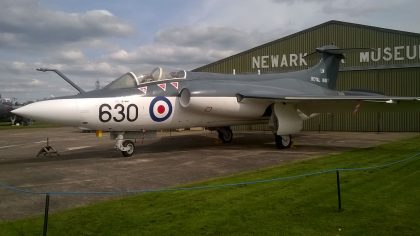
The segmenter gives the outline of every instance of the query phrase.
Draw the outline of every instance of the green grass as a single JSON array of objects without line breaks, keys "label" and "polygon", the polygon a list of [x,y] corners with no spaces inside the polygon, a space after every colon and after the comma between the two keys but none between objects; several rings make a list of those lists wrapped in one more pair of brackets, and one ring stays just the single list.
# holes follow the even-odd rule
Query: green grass
[{"label": "green grass", "polygon": [[24,125],[15,126],[15,125],[12,126],[10,122],[0,122],[0,130],[15,130],[20,129],[37,128],[48,128],[57,127],[61,127],[60,125],[47,123],[39,122],[33,122],[33,124],[31,125],[26,126]]},{"label": "green grass", "polygon": [[[420,235],[420,158],[409,162],[378,170],[351,172],[341,172],[341,181],[343,208],[342,212],[337,211],[336,177],[333,173],[282,182],[268,183],[219,189],[150,193],[101,202],[84,207],[77,208],[50,215],[49,228],[49,235],[226,235],[393,235]],[[318,170],[341,167],[360,167],[383,163],[403,158],[420,151],[420,137],[384,145],[378,147],[352,151],[341,154],[291,164],[194,184],[189,186],[228,183],[293,175]],[[0,235],[41,235],[43,222],[41,217],[0,223]]]}]

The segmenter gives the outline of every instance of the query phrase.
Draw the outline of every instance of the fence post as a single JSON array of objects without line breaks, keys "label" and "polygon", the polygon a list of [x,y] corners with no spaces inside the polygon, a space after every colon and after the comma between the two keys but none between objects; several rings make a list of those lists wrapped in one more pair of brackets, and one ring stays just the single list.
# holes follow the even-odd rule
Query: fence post
[{"label": "fence post", "polygon": [[47,235],[48,225],[48,218],[49,206],[49,202],[50,196],[47,192],[46,196],[45,207],[44,218],[44,222],[43,235],[45,236]]},{"label": "fence post", "polygon": [[340,177],[339,172],[340,171],[336,170],[336,176],[337,184],[337,188],[338,204],[338,211],[341,211],[341,196],[340,181]]}]

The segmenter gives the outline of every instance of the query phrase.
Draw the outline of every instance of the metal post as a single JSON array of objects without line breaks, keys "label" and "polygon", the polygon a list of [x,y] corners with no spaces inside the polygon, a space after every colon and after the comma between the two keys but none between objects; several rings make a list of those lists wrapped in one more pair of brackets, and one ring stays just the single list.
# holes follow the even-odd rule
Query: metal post
[{"label": "metal post", "polygon": [[45,210],[44,215],[44,222],[43,235],[45,236],[47,235],[48,225],[48,219],[49,205],[49,201],[50,197],[49,194],[46,194]]},{"label": "metal post", "polygon": [[336,172],[337,185],[337,189],[338,203],[338,211],[341,211],[341,196],[340,181],[340,177],[338,169]]}]

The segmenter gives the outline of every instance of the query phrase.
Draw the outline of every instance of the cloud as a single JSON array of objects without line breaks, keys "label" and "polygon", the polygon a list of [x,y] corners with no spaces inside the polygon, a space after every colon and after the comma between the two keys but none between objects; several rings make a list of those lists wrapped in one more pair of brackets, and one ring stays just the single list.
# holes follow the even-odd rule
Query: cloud
[{"label": "cloud", "polygon": [[227,50],[218,50],[207,48],[192,47],[161,44],[151,44],[149,45],[142,46],[128,53],[126,50],[121,50],[111,53],[107,58],[116,63],[123,63],[140,66],[143,65],[153,65],[157,66],[162,65],[170,66],[179,68],[187,66],[189,70],[196,66],[211,62],[230,55],[235,51]]},{"label": "cloud", "polygon": [[215,27],[185,26],[187,27],[168,28],[160,31],[156,34],[155,41],[162,44],[182,46],[193,47],[199,47],[234,50],[237,49],[242,49],[254,46],[260,41],[260,37],[249,32],[239,30],[234,28],[226,27]]},{"label": "cloud", "polygon": [[133,28],[120,20],[107,10],[93,10],[81,13],[69,13],[61,11],[53,11],[41,5],[38,1],[26,0],[3,0],[0,10],[0,44],[0,48],[17,48],[26,47],[24,48],[48,47],[77,42],[86,42],[100,38],[118,36],[126,36],[133,32]]},{"label": "cloud", "polygon": [[197,48],[191,47],[179,47],[175,46],[161,45],[154,44],[139,47],[133,51],[129,52],[122,50],[112,53],[108,57],[113,63],[121,63],[128,64],[134,67],[140,67],[161,66],[159,65],[177,67],[185,65],[189,65],[209,61],[204,59],[206,55],[200,54],[203,52]]},{"label": "cloud", "polygon": [[86,89],[93,89],[95,80],[110,81],[128,70],[125,66],[112,64],[101,59],[100,55],[119,47],[110,40],[132,35],[134,28],[129,24],[124,22],[109,11],[94,9],[87,11],[74,13],[51,9],[40,1],[24,0],[4,0],[0,7],[0,95],[19,97],[23,100],[41,98],[52,93],[57,96],[75,94],[74,90],[56,75],[52,73],[42,73],[35,71],[35,68],[44,67],[58,69],[67,75],[82,87]]},{"label": "cloud", "polygon": [[78,63],[86,61],[86,59],[84,53],[79,49],[69,49],[71,50],[67,50],[59,51],[52,59],[52,60],[58,63]]},{"label": "cloud", "polygon": [[378,2],[362,0],[342,0],[332,1],[330,0],[328,4],[322,4],[322,11],[326,14],[337,16],[337,15],[341,15],[344,17],[356,17],[354,16],[363,17],[368,16],[373,14],[379,12],[392,8],[396,3],[392,1],[388,2],[385,1],[379,5]]},{"label": "cloud", "polygon": [[15,34],[6,32],[0,32],[0,44],[5,45],[11,44],[17,40],[17,36]]},{"label": "cloud", "polygon": [[32,100],[45,97],[47,95],[53,94],[56,96],[70,95],[78,93],[74,89],[63,80],[59,76],[52,72],[39,72],[34,69],[41,67],[58,69],[62,72],[77,84],[87,90],[94,89],[95,81],[98,80],[103,84],[111,81],[131,69],[121,65],[117,65],[102,61],[84,62],[76,64],[77,63],[50,64],[39,62],[29,62],[15,61],[11,62],[5,61],[0,61],[0,89],[0,93],[6,96],[10,93],[15,94],[12,96]]},{"label": "cloud", "polygon": [[37,79],[32,79],[28,84],[32,86],[37,86],[45,84],[45,83]]},{"label": "cloud", "polygon": [[124,63],[134,65],[164,65],[179,68],[191,69],[232,55],[243,50],[251,48],[268,41],[273,38],[272,34],[243,31],[228,27],[185,26],[183,27],[174,27],[162,29],[155,34],[153,42],[149,44],[138,47],[136,49],[129,51],[122,49],[117,50],[109,54],[106,58],[116,63]]}]

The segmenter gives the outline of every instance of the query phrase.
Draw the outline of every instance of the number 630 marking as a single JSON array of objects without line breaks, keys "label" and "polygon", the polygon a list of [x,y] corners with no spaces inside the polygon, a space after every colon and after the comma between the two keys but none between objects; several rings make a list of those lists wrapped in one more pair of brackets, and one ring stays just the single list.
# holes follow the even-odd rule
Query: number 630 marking
[{"label": "number 630 marking", "polygon": [[[116,104],[112,109],[111,105],[107,104],[102,104],[99,108],[99,120],[102,122],[108,122],[112,119],[116,122],[121,122],[125,120],[126,119],[130,122],[134,122],[138,117],[138,109],[137,105],[133,104],[130,104],[125,108],[123,104]],[[118,115],[114,116],[113,116],[111,112],[112,110],[116,110]]]}]

